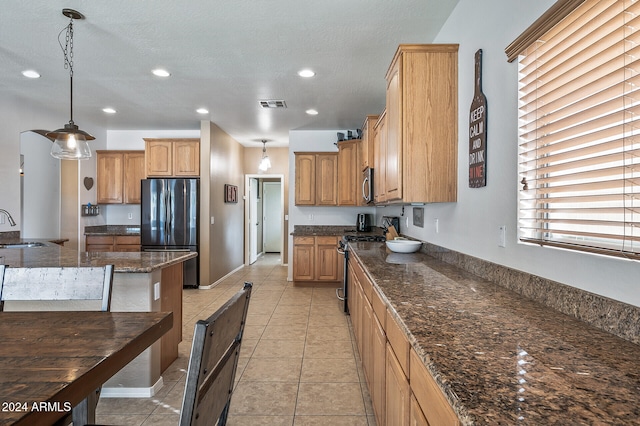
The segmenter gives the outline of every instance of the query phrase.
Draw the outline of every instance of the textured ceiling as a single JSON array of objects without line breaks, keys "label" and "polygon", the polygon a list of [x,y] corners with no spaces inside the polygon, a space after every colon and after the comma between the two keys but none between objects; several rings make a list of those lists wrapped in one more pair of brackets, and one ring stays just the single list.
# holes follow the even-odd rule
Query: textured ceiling
[{"label": "textured ceiling", "polygon": [[[69,79],[57,37],[69,20],[61,14],[62,8],[73,8],[84,14],[86,19],[74,23],[74,120],[82,127],[83,119],[116,130],[177,129],[199,129],[201,119],[210,119],[245,146],[260,146],[259,139],[273,140],[275,145],[287,145],[289,129],[353,129],[360,127],[365,115],[381,113],[385,100],[385,72],[399,43],[431,43],[458,0],[324,0],[315,2],[296,0],[111,0],[107,1],[3,0],[0,21],[0,94],[44,104],[68,120]],[[286,101],[288,109],[261,110],[258,100],[281,99]],[[173,74],[167,80],[152,76],[151,69],[164,67]],[[302,79],[296,75],[301,68],[312,68],[317,74],[313,79]],[[36,69],[42,76],[38,79],[27,79],[20,74],[24,69]],[[118,110],[116,115],[106,115],[101,109],[108,106]],[[202,116],[194,111],[201,106],[207,108],[210,114]],[[309,116],[304,112],[310,108],[318,109],[319,115]]]}]

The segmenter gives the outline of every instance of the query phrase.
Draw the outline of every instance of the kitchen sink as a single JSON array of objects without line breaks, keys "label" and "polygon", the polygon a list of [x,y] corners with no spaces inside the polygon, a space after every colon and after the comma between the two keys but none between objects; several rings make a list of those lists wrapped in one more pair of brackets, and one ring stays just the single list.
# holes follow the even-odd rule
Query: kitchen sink
[{"label": "kitchen sink", "polygon": [[4,244],[0,244],[0,248],[24,248],[41,247],[45,247],[46,245],[45,243],[39,242],[25,242],[23,243],[16,243]]}]

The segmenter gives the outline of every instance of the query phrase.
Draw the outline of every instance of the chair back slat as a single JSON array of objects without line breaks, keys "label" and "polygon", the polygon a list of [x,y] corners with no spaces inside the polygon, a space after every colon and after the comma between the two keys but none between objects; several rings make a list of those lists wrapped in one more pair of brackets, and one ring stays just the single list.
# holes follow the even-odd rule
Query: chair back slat
[{"label": "chair back slat", "polygon": [[111,294],[113,277],[113,264],[102,267],[51,267],[19,268],[5,267],[0,287],[0,310],[3,309],[4,302],[76,301],[84,301],[91,300],[99,302],[100,310],[105,311],[110,311]]},{"label": "chair back slat", "polygon": [[243,288],[206,320],[201,320],[196,323],[194,334],[180,421],[180,426],[214,424],[216,418],[219,425],[224,425],[231,397],[246,318],[252,287],[252,283],[245,283]]}]

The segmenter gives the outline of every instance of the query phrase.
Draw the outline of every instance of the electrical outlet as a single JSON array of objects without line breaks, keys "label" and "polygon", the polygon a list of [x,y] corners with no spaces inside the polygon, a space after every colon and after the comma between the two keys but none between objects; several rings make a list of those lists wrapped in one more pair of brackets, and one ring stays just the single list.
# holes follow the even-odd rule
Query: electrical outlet
[{"label": "electrical outlet", "polygon": [[132,213],[128,213],[128,219],[131,220],[133,219],[133,217]]},{"label": "electrical outlet", "polygon": [[439,233],[439,220],[437,217],[434,222],[435,228],[435,233]]},{"label": "electrical outlet", "polygon": [[308,217],[309,220],[312,221],[314,220],[314,216],[313,214],[309,214]]},{"label": "electrical outlet", "polygon": [[214,216],[211,216],[210,219],[210,224],[213,225],[215,221],[214,218]]},{"label": "electrical outlet", "polygon": [[497,229],[499,229],[498,244],[499,247],[506,247],[506,225],[502,225]]}]

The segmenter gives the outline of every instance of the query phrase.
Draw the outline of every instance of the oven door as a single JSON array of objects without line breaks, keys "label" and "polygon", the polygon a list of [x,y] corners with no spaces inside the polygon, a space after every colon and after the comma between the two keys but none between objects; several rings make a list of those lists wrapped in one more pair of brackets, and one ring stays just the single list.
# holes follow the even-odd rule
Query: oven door
[{"label": "oven door", "polygon": [[364,170],[363,174],[362,183],[362,193],[363,199],[365,203],[371,203],[373,200],[373,168],[368,167]]},{"label": "oven door", "polygon": [[337,250],[338,253],[344,257],[343,278],[342,287],[336,289],[336,294],[339,300],[344,302],[343,310],[347,314],[349,313],[348,306],[348,251],[347,246],[344,242],[340,241]]}]

